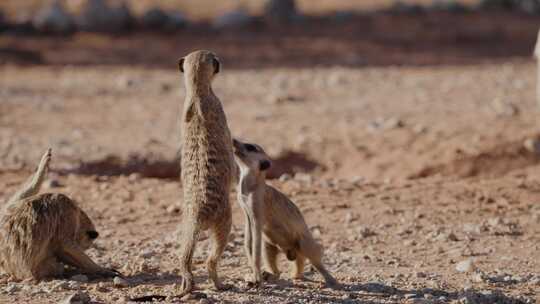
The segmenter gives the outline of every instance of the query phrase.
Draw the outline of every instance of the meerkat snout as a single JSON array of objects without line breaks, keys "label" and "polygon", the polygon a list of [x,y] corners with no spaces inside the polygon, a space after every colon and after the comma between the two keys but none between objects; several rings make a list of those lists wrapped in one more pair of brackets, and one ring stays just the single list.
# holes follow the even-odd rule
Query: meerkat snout
[{"label": "meerkat snout", "polygon": [[90,230],[92,231],[88,231],[86,232],[89,238],[92,240],[96,239],[99,235],[100,234],[96,231]]},{"label": "meerkat snout", "polygon": [[264,160],[260,162],[260,170],[263,171],[264,171],[270,168],[271,166],[271,162],[267,160]]}]

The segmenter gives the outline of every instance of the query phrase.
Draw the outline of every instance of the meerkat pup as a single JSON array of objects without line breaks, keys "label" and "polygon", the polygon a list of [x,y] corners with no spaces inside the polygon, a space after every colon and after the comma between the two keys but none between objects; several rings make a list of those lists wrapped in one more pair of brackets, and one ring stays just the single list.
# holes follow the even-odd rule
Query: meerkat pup
[{"label": "meerkat pup", "polygon": [[17,192],[10,198],[0,214],[0,268],[16,279],[32,279],[39,280],[50,277],[57,277],[63,274],[65,264],[75,267],[83,273],[104,276],[115,276],[120,275],[117,271],[101,267],[96,264],[84,253],[98,236],[94,225],[85,212],[80,209],[74,201],[62,194],[38,194],[46,175],[51,157],[51,151],[49,148],[42,157],[37,170]]},{"label": "meerkat pup", "polygon": [[539,30],[535,47],[534,53],[534,57],[537,62],[537,77],[536,96],[537,108],[540,112],[540,30]]},{"label": "meerkat pup", "polygon": [[[271,161],[262,148],[256,144],[244,143],[234,138],[233,142],[235,159],[240,171],[240,176],[237,188],[239,202],[242,208],[248,209],[246,218],[245,233],[245,247],[248,258],[256,277],[260,271],[260,262],[261,244],[265,265],[271,274],[279,277],[280,272],[277,266],[277,256],[280,252],[285,254],[288,260],[295,261],[294,278],[302,279],[305,259],[307,258],[324,278],[326,283],[330,287],[338,287],[338,283],[322,264],[323,248],[314,239],[300,211],[295,204],[282,193],[265,182],[267,170],[271,167]],[[261,232],[263,236],[263,241],[261,241]]]},{"label": "meerkat pup", "polygon": [[217,264],[226,246],[231,228],[232,218],[229,200],[230,188],[235,168],[231,137],[226,118],[221,102],[212,90],[211,83],[214,77],[220,70],[220,63],[216,55],[208,51],[196,51],[179,60],[179,69],[184,75],[186,92],[181,123],[181,177],[183,188],[183,212],[182,233],[180,257],[180,271],[183,278],[179,293],[183,295],[192,291],[194,283],[191,267],[193,255],[200,231],[209,229],[209,235],[212,245],[206,263],[209,276],[216,289],[220,290],[228,288],[218,279],[217,270]]}]

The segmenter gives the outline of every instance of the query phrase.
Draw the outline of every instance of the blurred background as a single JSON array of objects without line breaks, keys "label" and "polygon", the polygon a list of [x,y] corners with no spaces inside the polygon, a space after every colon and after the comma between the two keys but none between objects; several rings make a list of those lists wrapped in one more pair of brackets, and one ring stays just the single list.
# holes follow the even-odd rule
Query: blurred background
[{"label": "blurred background", "polygon": [[[205,47],[218,51],[231,67],[256,67],[334,65],[358,66],[400,64],[426,65],[431,64],[476,62],[491,58],[529,55],[536,36],[540,7],[537,0],[500,0],[464,1],[444,0],[392,1],[388,0],[372,1],[365,0],[313,1],[265,1],[261,0],[229,1],[149,1],[78,0],[52,1],[7,1],[0,2],[2,38],[0,42],[0,61],[31,61],[52,64],[141,64],[157,66],[170,65],[168,59],[191,49]],[[55,45],[54,52],[47,46],[51,43]],[[89,35],[89,33],[100,33],[106,35]],[[251,52],[241,52],[248,47]],[[145,52],[137,52],[144,46]]]}]

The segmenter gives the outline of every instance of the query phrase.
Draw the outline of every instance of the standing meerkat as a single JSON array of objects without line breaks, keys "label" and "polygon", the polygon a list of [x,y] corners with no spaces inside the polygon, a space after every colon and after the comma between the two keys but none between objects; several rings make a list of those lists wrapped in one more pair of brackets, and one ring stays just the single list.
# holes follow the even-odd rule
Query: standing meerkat
[{"label": "standing meerkat", "polygon": [[16,279],[31,279],[39,280],[50,277],[57,277],[63,274],[65,264],[75,267],[83,273],[104,276],[115,276],[119,275],[118,271],[101,267],[96,264],[84,253],[98,236],[95,226],[85,212],[80,209],[74,201],[62,194],[38,194],[46,175],[51,157],[51,151],[49,148],[42,157],[37,170],[17,192],[10,198],[0,214],[0,268]]},{"label": "standing meerkat", "polygon": [[540,30],[539,30],[536,43],[534,52],[533,56],[537,62],[537,77],[536,96],[537,110],[539,110],[540,112]]},{"label": "standing meerkat", "polygon": [[232,218],[229,200],[230,189],[234,167],[234,158],[232,150],[232,141],[225,114],[221,102],[212,90],[211,83],[214,77],[220,70],[220,63],[215,54],[208,51],[196,51],[179,60],[179,69],[184,75],[186,93],[181,124],[181,176],[183,188],[183,216],[180,258],[180,271],[183,278],[180,288],[181,295],[191,292],[193,288],[192,259],[198,237],[201,230],[208,230],[212,245],[206,262],[209,275],[216,289],[221,290],[228,287],[220,282],[217,273],[217,264],[226,246],[231,228]]},{"label": "standing meerkat", "polygon": [[262,249],[265,265],[270,273],[279,277],[280,272],[277,266],[277,255],[281,252],[285,254],[288,260],[295,261],[295,266],[293,277],[297,279],[302,279],[305,259],[307,258],[324,278],[327,286],[332,287],[338,287],[338,283],[322,264],[323,248],[314,239],[300,211],[295,204],[282,193],[265,182],[266,172],[271,166],[271,161],[262,148],[258,145],[247,143],[234,139],[233,142],[235,159],[240,171],[240,175],[237,192],[240,204],[246,208],[251,208],[252,217],[245,219],[256,223],[247,222],[245,228],[246,232],[245,243],[247,255],[255,273],[260,273],[260,266],[255,262],[259,259],[261,242],[259,234],[263,233]]}]

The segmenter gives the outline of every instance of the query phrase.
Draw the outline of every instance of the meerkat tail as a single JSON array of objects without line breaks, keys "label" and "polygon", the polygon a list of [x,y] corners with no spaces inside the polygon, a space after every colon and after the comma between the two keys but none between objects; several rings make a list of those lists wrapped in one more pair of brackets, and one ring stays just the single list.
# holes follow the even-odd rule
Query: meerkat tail
[{"label": "meerkat tail", "polygon": [[51,158],[52,151],[50,147],[43,155],[40,162],[38,167],[35,173],[31,176],[28,179],[20,189],[9,199],[8,203],[10,203],[24,199],[35,195],[39,193],[42,184],[45,179],[49,167],[49,163]]},{"label": "meerkat tail", "polygon": [[537,81],[536,92],[536,96],[537,110],[540,111],[540,59],[537,59]]},{"label": "meerkat tail", "polygon": [[533,56],[536,61],[537,65],[537,80],[536,95],[537,93],[536,99],[537,105],[537,109],[540,110],[540,30],[539,30],[535,47],[534,51]]}]

